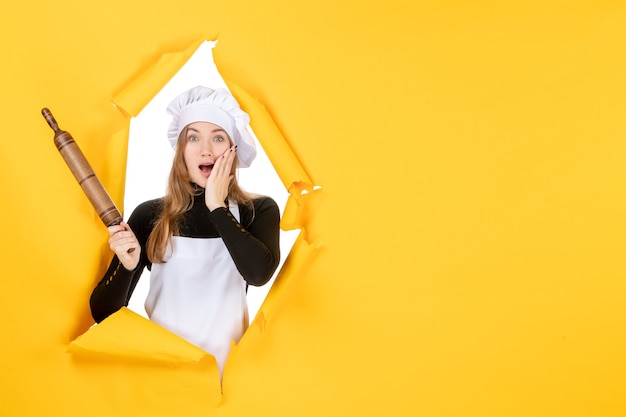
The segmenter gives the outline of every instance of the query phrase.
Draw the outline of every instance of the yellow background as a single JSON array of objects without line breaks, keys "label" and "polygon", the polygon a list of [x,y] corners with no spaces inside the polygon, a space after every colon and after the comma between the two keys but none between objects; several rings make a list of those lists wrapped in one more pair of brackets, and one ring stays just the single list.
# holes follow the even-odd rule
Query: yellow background
[{"label": "yellow background", "polygon": [[[626,104],[626,4],[618,1],[343,1],[108,1],[103,3],[68,0],[60,2],[6,2],[0,7],[2,159],[2,259],[2,380],[1,415],[127,416],[356,415],[481,416],[626,416],[624,219]],[[90,329],[88,296],[109,261],[106,232],[52,143],[52,132],[39,113],[48,106],[64,129],[70,131],[117,203],[122,203],[128,121],[165,83],[201,41],[216,39],[215,62],[252,117],[253,127],[293,196],[285,226],[304,229],[258,317],[228,360],[221,393],[212,357],[189,361],[155,358],[164,353],[197,355],[126,311],[107,327]],[[132,336],[144,342],[147,352],[127,356],[133,345],[117,348]]]}]

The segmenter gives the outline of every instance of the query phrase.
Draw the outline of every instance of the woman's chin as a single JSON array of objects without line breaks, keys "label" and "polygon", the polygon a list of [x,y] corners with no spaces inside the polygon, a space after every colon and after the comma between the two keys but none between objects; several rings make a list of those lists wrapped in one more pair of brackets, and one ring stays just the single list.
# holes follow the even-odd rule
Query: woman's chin
[{"label": "woman's chin", "polygon": [[202,181],[192,180],[193,183],[198,186],[202,188],[205,188],[206,186],[206,179],[203,180],[205,181]]}]

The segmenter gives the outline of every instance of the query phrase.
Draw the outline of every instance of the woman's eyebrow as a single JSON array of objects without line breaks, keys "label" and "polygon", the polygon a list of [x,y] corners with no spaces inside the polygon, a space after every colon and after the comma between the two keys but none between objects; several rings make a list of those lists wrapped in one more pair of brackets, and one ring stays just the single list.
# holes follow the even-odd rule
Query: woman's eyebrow
[{"label": "woman's eyebrow", "polygon": [[[217,128],[213,130],[212,129],[211,133],[215,133],[220,132],[227,133],[224,129],[220,128]],[[197,129],[192,127],[188,127],[187,131],[192,131],[198,133],[200,133],[201,132]]]}]

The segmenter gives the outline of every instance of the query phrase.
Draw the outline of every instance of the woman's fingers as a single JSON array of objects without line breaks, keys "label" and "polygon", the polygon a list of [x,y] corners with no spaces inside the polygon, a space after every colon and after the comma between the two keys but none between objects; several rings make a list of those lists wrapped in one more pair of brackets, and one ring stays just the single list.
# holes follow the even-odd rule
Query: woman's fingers
[{"label": "woman's fingers", "polygon": [[217,176],[222,177],[226,174],[230,174],[236,153],[236,144],[225,151],[216,161],[211,175],[217,174]]},{"label": "woman's fingers", "polygon": [[139,260],[139,243],[136,237],[128,225],[122,222],[120,225],[112,226],[108,228],[111,235],[109,239],[109,243],[111,250],[115,252],[121,262],[127,269],[132,270],[135,268]]},{"label": "woman's fingers", "polygon": [[125,230],[124,223],[120,223],[119,225],[110,226],[107,228],[110,236],[112,236],[111,237],[117,233],[121,232]]},{"label": "woman's fingers", "polygon": [[117,247],[124,245],[132,244],[137,241],[137,240],[133,233],[125,231],[121,231],[116,233],[110,237],[109,242]]},{"label": "woman's fingers", "polygon": [[224,206],[224,202],[228,195],[228,189],[233,176],[231,172],[236,153],[236,146],[232,146],[217,159],[214,165],[212,172],[207,180],[206,189],[206,205],[211,211],[217,207]]},{"label": "woman's fingers", "polygon": [[111,226],[108,229],[110,234],[109,243],[117,245],[122,244],[125,242],[131,242],[134,238],[136,241],[134,234],[130,228],[126,223],[122,222],[119,225]]}]

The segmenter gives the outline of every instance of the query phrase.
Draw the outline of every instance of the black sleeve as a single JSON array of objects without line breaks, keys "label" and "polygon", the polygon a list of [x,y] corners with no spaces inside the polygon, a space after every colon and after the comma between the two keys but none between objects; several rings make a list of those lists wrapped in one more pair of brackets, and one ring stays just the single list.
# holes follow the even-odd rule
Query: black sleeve
[{"label": "black sleeve", "polygon": [[92,317],[98,323],[124,306],[128,305],[130,298],[142,272],[141,262],[135,270],[129,271],[121,264],[115,255],[106,273],[94,289],[90,298],[90,305]]},{"label": "black sleeve", "polygon": [[246,216],[251,218],[249,222],[244,221],[244,216],[243,212],[241,221],[248,225],[246,229],[238,222],[227,208],[218,208],[209,213],[209,218],[222,238],[238,270],[249,285],[260,286],[268,282],[278,265],[280,259],[279,232],[280,213],[276,202],[268,197],[262,197],[254,200],[254,206]]},{"label": "black sleeve", "polygon": [[147,240],[151,230],[157,207],[155,200],[139,205],[131,215],[128,221],[129,226],[136,236],[141,247],[141,255],[137,267],[132,271],[127,270],[119,261],[115,254],[105,274],[94,289],[90,298],[90,305],[92,317],[98,323],[124,306],[128,305],[130,298],[145,267],[151,265],[147,257],[145,249]]}]

